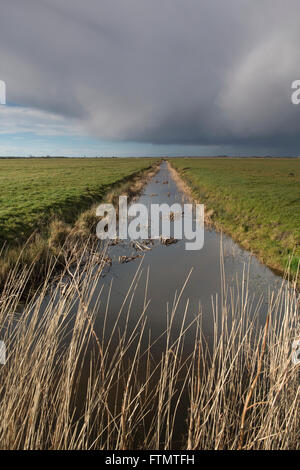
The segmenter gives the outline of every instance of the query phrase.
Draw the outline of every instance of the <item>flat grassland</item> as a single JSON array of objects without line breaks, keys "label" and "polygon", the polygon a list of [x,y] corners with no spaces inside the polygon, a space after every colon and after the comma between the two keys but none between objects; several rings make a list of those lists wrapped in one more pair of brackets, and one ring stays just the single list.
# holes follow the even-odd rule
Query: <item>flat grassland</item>
[{"label": "flat grassland", "polygon": [[254,252],[262,261],[271,267],[282,272],[286,269],[288,262],[292,262],[290,267],[292,274],[296,273],[300,258],[300,159],[282,158],[216,158],[177,158],[169,160],[172,165],[189,185],[194,195],[198,200],[206,205],[206,210],[211,212],[211,219],[216,228],[221,229],[228,233],[244,247]]},{"label": "flat grassland", "polygon": [[63,220],[69,223],[73,222],[81,211],[90,207],[95,201],[100,200],[112,186],[129,178],[140,171],[151,166],[155,159],[147,158],[124,158],[120,159],[106,158],[83,158],[79,159],[59,158],[18,158],[14,159],[0,159],[0,243],[6,242],[10,244],[21,243],[27,240],[28,236],[36,229],[43,229],[54,218]]}]

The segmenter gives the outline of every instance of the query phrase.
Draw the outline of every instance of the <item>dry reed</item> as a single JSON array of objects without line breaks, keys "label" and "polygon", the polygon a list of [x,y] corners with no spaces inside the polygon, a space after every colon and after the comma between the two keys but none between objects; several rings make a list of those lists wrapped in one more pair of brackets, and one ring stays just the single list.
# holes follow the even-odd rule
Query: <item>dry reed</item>
[{"label": "dry reed", "polygon": [[[222,271],[222,292],[213,299],[211,312],[196,312],[192,323],[187,323],[188,301],[183,311],[178,310],[188,278],[166,314],[167,324],[160,338],[152,339],[147,324],[148,297],[146,285],[144,305],[135,324],[130,323],[135,291],[141,274],[142,264],[138,268],[112,328],[108,328],[109,296],[106,305],[101,304],[102,293],[99,282],[107,253],[89,255],[83,248],[76,264],[69,265],[66,258],[65,269],[54,284],[50,271],[38,294],[23,304],[19,304],[32,268],[14,269],[10,272],[0,298],[0,314],[1,336],[7,346],[7,363],[0,367],[0,449],[282,449],[299,449],[299,392],[298,371],[290,358],[292,340],[299,334],[299,310],[297,293],[283,283],[280,291],[270,294],[266,324],[259,323],[259,302],[254,306],[247,289],[247,272],[235,292],[228,287]],[[202,330],[202,317],[210,314],[214,332],[212,344],[208,346]],[[185,354],[185,339],[187,332],[194,337],[192,354]],[[101,334],[95,331],[95,317],[101,314],[104,319]],[[160,358],[156,360],[152,353],[158,341],[164,344]],[[181,317],[181,326],[174,337],[174,317]],[[113,296],[113,284],[109,292]]]}]

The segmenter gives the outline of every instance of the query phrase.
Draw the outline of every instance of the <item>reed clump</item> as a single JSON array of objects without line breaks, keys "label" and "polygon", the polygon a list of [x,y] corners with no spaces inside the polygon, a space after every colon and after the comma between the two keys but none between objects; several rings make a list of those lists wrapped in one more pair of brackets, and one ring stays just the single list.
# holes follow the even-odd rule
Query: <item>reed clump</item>
[{"label": "reed clump", "polygon": [[[151,338],[147,322],[147,309],[149,305],[146,287],[144,304],[135,322],[130,322],[134,295],[143,265],[139,266],[113,324],[109,328],[109,299],[103,305],[100,281],[107,253],[91,252],[89,247],[82,250],[75,264],[69,262],[68,253],[62,251],[60,256],[65,257],[64,269],[54,283],[51,271],[55,269],[53,262],[39,292],[20,307],[20,299],[34,265],[20,269],[16,266],[8,275],[0,297],[1,340],[5,342],[7,350],[7,363],[0,366],[0,449],[234,449],[300,449],[298,369],[291,361],[291,343],[300,332],[298,293],[284,284],[278,292],[270,293],[266,318],[259,321],[260,303],[254,304],[248,294],[246,276],[237,289],[228,288],[223,277],[221,293],[213,299],[211,312],[194,312],[194,319],[188,323],[189,302],[182,310],[182,300],[187,278],[166,315],[166,328],[159,338]],[[202,320],[204,315],[211,316],[213,336],[209,345],[203,335]],[[185,339],[188,334],[193,353],[186,353]],[[100,315],[102,319],[101,331],[96,329],[96,320]],[[158,341],[161,345],[160,354],[154,353]]]}]

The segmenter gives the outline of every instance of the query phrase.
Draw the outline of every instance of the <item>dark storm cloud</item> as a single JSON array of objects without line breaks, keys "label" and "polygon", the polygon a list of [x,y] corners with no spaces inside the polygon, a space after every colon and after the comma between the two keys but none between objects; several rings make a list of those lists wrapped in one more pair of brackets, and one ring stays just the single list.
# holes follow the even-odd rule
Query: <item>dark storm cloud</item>
[{"label": "dark storm cloud", "polygon": [[0,75],[7,83],[11,100],[20,104],[73,119],[89,134],[105,139],[160,143],[252,146],[258,144],[275,147],[287,145],[295,150],[300,142],[300,108],[291,104],[291,82],[300,77],[300,31],[299,26],[300,4],[297,0],[190,0],[26,0],[0,0],[1,9],[0,26]]}]

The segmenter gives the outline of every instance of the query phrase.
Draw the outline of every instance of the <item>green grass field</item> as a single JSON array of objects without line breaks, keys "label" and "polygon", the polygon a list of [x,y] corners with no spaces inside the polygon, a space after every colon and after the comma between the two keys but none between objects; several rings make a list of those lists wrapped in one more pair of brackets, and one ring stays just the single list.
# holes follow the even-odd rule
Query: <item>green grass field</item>
[{"label": "green grass field", "polygon": [[212,218],[215,225],[231,235],[246,248],[257,254],[261,260],[270,266],[281,271],[285,269],[289,259],[292,255],[291,271],[295,274],[300,258],[300,159],[232,159],[226,158],[212,159],[178,158],[169,161],[189,185],[197,199],[206,204],[207,210],[213,210]]},{"label": "green grass field", "polygon": [[81,211],[90,207],[93,202],[101,199],[111,186],[150,166],[156,160],[147,158],[105,159],[70,159],[66,158],[50,159],[37,158],[33,159],[0,159],[0,242],[8,241],[10,244],[24,242],[35,228],[43,229],[49,222],[53,218],[61,219],[67,222],[73,222]]}]

